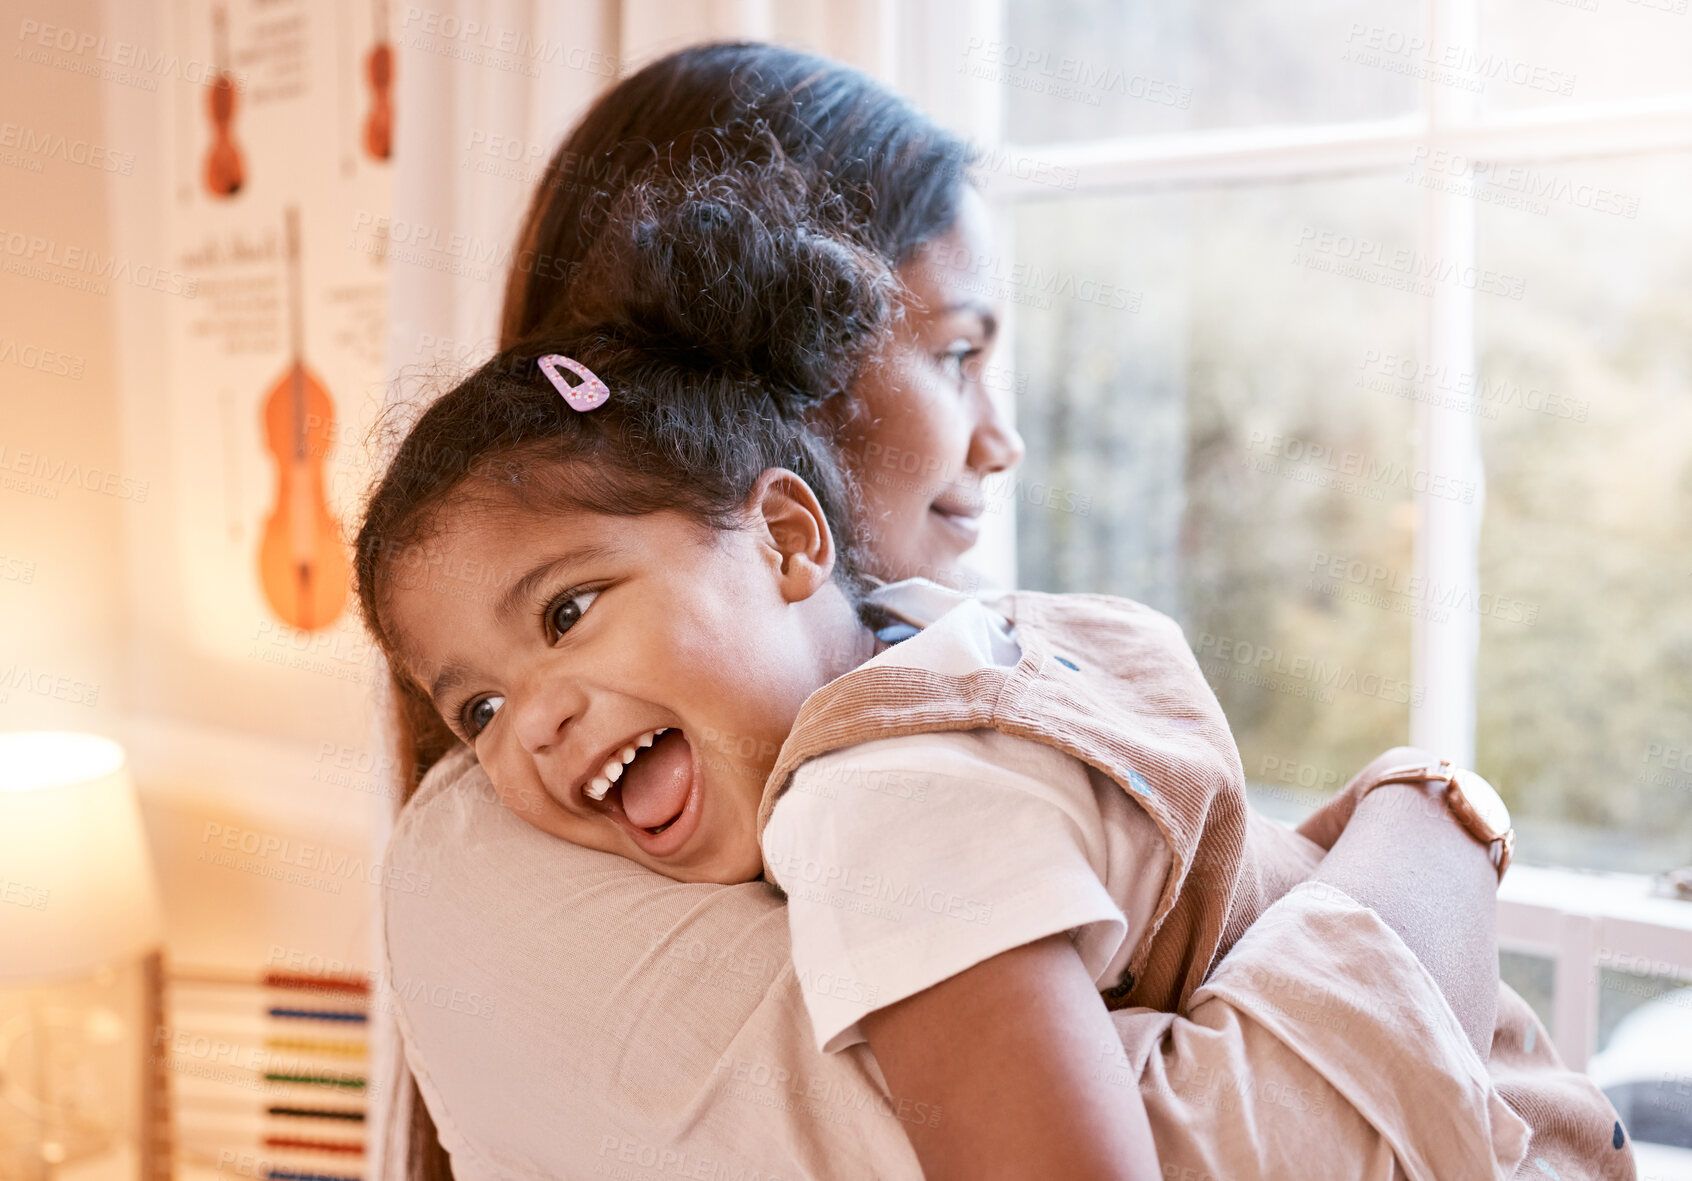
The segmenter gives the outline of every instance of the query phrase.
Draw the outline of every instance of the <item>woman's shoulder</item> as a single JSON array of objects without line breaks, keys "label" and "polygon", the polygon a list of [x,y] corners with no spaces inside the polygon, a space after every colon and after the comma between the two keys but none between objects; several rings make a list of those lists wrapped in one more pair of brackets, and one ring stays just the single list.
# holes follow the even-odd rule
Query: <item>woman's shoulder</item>
[{"label": "woman's shoulder", "polygon": [[496,790],[469,747],[459,746],[443,757],[424,776],[415,793],[399,810],[384,858],[390,862],[432,867],[444,856],[463,848],[467,840],[476,845],[505,829],[508,824],[522,824],[501,806]]}]

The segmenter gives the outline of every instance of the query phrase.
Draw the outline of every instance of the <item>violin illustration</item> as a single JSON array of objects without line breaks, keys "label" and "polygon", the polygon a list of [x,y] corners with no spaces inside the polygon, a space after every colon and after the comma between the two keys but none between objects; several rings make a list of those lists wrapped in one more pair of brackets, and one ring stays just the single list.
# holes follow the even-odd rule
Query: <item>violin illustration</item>
[{"label": "violin illustration", "polygon": [[236,85],[228,67],[227,17],[224,6],[219,4],[213,10],[216,68],[216,76],[208,91],[207,106],[214,138],[205,160],[203,179],[206,190],[214,197],[228,198],[237,194],[244,181],[244,161],[232,135],[232,126],[236,105]]},{"label": "violin illustration", "polygon": [[302,347],[303,323],[297,207],[288,207],[286,219],[290,290],[291,362],[267,396],[262,413],[267,445],[277,464],[278,480],[275,508],[264,527],[259,556],[261,582],[267,601],[282,620],[306,632],[325,628],[342,613],[348,592],[350,564],[339,526],[327,504],[324,466],[333,435],[334,406],[326,387],[305,366]]},{"label": "violin illustration", "polygon": [[364,125],[364,147],[369,156],[376,160],[388,160],[392,155],[393,110],[390,92],[393,67],[393,50],[388,38],[388,19],[385,0],[376,0],[374,11],[375,42],[366,59],[366,73],[372,91],[371,100],[372,104]]}]

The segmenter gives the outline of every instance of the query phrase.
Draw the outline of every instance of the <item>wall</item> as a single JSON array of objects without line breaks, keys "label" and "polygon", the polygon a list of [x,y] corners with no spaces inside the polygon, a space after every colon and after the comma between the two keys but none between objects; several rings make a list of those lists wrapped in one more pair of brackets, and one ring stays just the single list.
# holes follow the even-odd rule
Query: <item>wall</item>
[{"label": "wall", "polygon": [[[388,214],[390,167],[357,153],[356,120],[371,99],[357,90],[370,10],[312,0],[230,5],[226,63],[241,79],[232,131],[245,156],[247,179],[233,198],[212,198],[199,176],[214,129],[207,115],[208,77],[219,57],[208,3],[3,0],[0,34],[11,45],[0,85],[0,231],[0,401],[0,727],[93,729],[125,742],[143,799],[169,922],[170,951],[179,961],[255,965],[277,948],[300,947],[368,965],[370,891],[349,880],[298,882],[300,849],[357,855],[368,867],[375,820],[393,809],[380,774],[370,688],[380,669],[348,611],[329,630],[304,634],[278,621],[258,585],[257,542],[275,503],[276,470],[260,425],[265,398],[290,361],[282,209],[302,208],[306,357],[335,396],[338,419],[326,463],[332,507],[346,523],[370,470],[362,437],[384,401],[387,266],[350,232]],[[260,857],[222,857],[257,839]]]},{"label": "wall", "polygon": [[[0,453],[0,727],[106,729],[124,714],[127,693],[124,603],[125,523],[158,511],[157,468],[130,471],[125,465],[114,344],[117,291],[58,260],[113,253],[108,213],[111,200],[134,194],[142,182],[66,158],[111,145],[121,167],[132,158],[110,142],[100,90],[70,71],[37,66],[19,57],[20,6],[7,0],[0,26],[9,42],[0,90]],[[61,19],[91,27],[98,20],[94,0],[61,4]]]}]

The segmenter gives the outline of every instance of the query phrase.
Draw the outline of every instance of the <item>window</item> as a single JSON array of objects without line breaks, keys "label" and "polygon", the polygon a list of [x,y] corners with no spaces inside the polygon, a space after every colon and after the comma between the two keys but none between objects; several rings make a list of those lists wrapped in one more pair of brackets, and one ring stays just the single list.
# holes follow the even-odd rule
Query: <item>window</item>
[{"label": "window", "polygon": [[1005,0],[991,5],[924,4],[900,26],[900,84],[982,143],[984,186],[1001,211],[1002,256],[980,261],[1013,321],[999,384],[1030,446],[1026,464],[1003,491],[1022,586],[1119,592],[1179,618],[1232,722],[1260,805],[1287,816],[1312,806],[1381,748],[1409,739],[1476,765],[1511,803],[1525,862],[1652,873],[1692,861],[1692,211],[1692,19],[1685,0],[1318,0],[1129,5],[1110,0]]}]

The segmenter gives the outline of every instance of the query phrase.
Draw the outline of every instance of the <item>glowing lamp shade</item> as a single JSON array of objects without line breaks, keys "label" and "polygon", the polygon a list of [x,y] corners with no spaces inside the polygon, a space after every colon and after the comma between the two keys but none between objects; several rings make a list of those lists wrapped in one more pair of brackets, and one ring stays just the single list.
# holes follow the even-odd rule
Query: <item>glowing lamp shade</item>
[{"label": "glowing lamp shade", "polygon": [[158,901],[138,804],[120,745],[88,733],[0,733],[0,983],[18,983],[84,975],[100,965],[137,956],[157,948],[161,933]]}]

